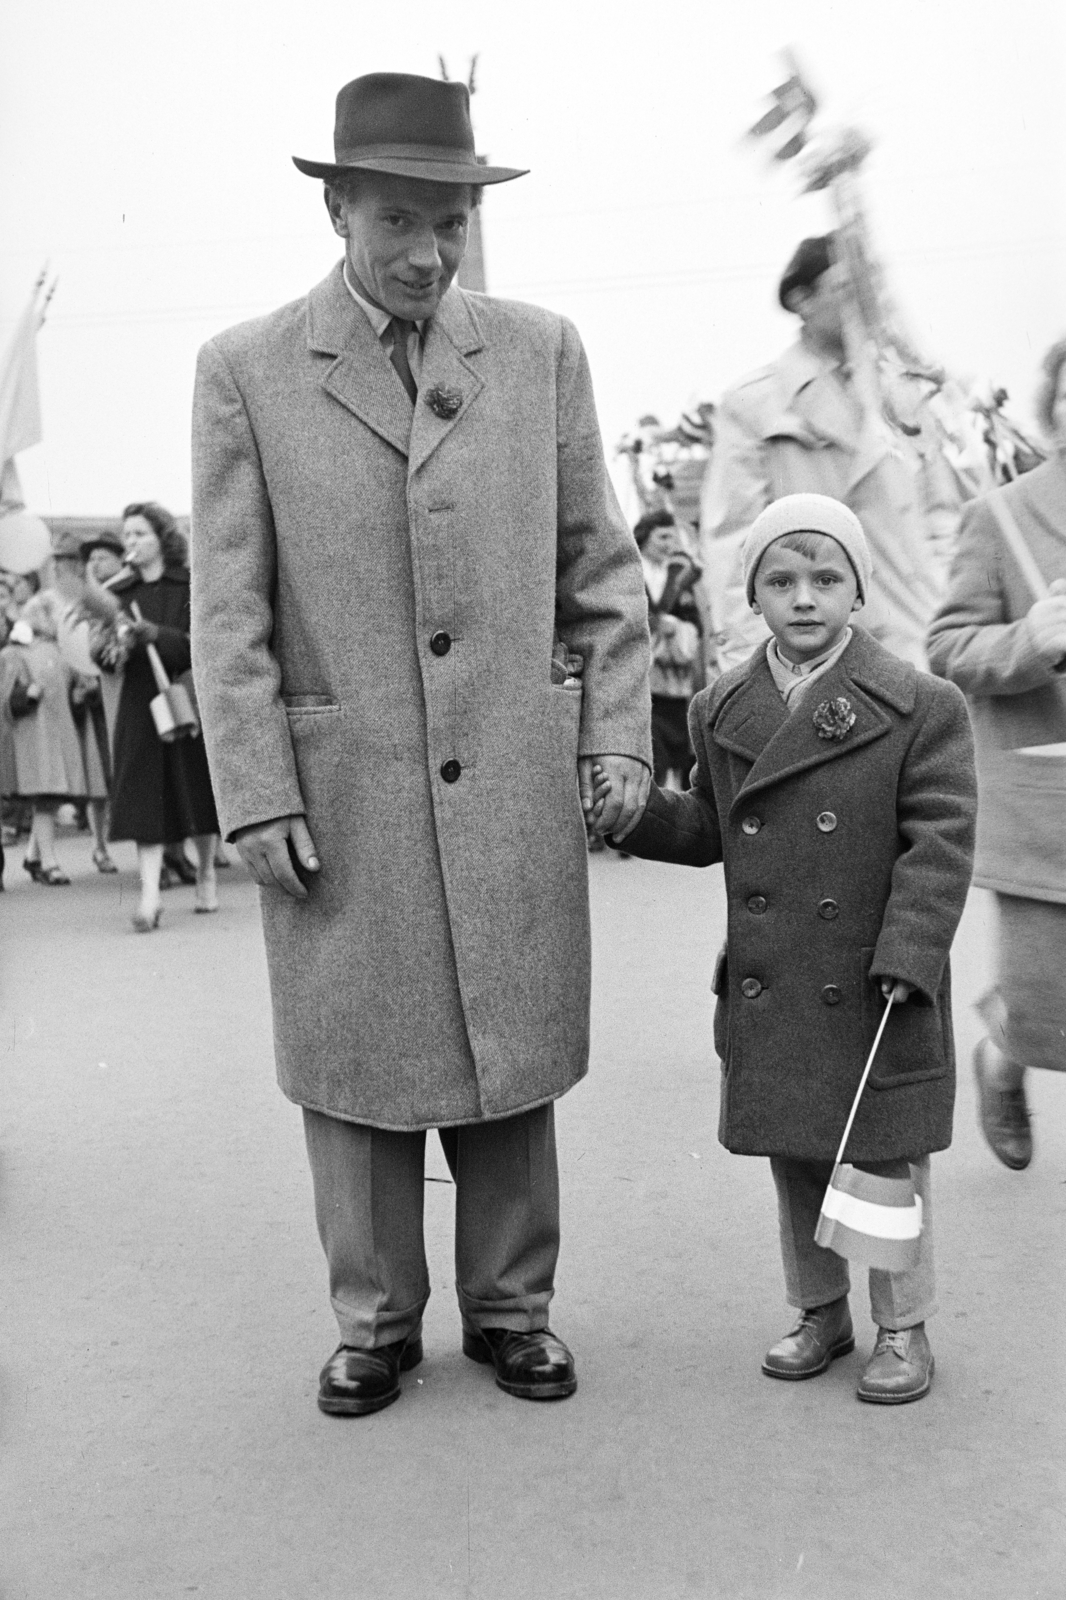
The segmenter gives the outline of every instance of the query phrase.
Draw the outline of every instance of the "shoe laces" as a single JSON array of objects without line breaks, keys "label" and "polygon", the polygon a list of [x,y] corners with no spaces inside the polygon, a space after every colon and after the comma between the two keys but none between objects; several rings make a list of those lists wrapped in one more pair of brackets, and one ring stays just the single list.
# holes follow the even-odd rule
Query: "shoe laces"
[{"label": "shoe laces", "polygon": [[901,1360],[909,1360],[909,1329],[895,1330],[879,1328],[874,1355],[890,1350]]}]

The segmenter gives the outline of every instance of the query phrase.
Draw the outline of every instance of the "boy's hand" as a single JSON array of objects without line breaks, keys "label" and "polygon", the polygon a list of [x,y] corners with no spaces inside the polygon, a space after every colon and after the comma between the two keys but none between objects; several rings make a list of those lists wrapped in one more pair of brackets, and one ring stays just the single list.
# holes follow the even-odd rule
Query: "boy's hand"
[{"label": "boy's hand", "polygon": [[597,805],[596,784],[592,770],[598,765],[608,786],[604,793],[602,807],[592,824],[596,832],[602,835],[610,834],[618,841],[623,840],[636,824],[643,812],[650,792],[651,775],[647,767],[636,758],[615,754],[603,754],[579,758],[578,765],[580,798],[583,812],[587,822]]},{"label": "boy's hand", "polygon": [[595,762],[592,768],[592,806],[585,811],[586,828],[594,832],[602,816],[606,802],[612,791],[612,787],[610,779],[599,762]]},{"label": "boy's hand", "polygon": [[915,986],[903,980],[886,977],[881,980],[880,988],[886,1001],[890,998],[897,1004],[905,1003],[914,991]]}]

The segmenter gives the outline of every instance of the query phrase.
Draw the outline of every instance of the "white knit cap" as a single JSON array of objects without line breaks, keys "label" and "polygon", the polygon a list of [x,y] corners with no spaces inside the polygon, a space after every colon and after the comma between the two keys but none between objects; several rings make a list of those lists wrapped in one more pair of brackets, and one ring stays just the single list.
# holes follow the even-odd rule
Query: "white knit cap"
[{"label": "white knit cap", "polygon": [[847,555],[856,575],[860,602],[865,602],[872,573],[871,553],[860,521],[851,509],[835,498],[815,493],[794,493],[775,500],[758,515],[745,540],[742,553],[746,597],[750,605],[754,600],[754,581],[759,562],[770,544],[787,534],[804,531],[821,533],[830,536],[840,544]]}]

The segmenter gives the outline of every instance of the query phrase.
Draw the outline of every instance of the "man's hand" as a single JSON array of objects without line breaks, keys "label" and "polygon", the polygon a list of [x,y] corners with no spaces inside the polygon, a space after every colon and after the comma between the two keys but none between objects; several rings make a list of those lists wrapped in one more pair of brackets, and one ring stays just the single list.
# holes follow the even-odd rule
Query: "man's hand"
[{"label": "man's hand", "polygon": [[281,889],[294,898],[308,898],[308,891],[298,876],[292,858],[294,854],[303,871],[314,874],[320,870],[320,863],[304,817],[300,814],[278,818],[238,830],[234,838],[239,854],[260,886]]},{"label": "man's hand", "polygon": [[890,997],[894,1003],[900,1004],[906,1002],[914,991],[914,986],[904,980],[900,980],[885,976],[881,981],[880,987],[883,995],[887,1001]]},{"label": "man's hand", "polygon": [[588,820],[597,803],[593,767],[598,766],[610,784],[610,791],[593,823],[594,831],[602,835],[609,834],[620,843],[639,821],[647,803],[651,784],[651,775],[647,767],[636,758],[615,754],[601,754],[579,758],[578,765],[580,799],[583,812]]},{"label": "man's hand", "polygon": [[1052,666],[1057,667],[1066,653],[1066,580],[1058,579],[1051,582],[1049,596],[1034,603],[1027,614],[1035,646]]}]

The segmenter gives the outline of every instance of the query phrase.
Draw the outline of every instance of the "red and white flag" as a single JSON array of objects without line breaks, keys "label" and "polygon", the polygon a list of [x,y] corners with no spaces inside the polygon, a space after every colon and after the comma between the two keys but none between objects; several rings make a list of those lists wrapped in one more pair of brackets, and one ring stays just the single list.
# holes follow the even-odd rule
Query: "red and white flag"
[{"label": "red and white flag", "polygon": [[814,1242],[855,1263],[895,1272],[916,1266],[922,1223],[921,1197],[916,1193],[911,1168],[906,1161],[878,1164],[882,1171],[873,1173],[843,1162],[848,1137],[893,1005],[889,997],[853,1101],[816,1226]]},{"label": "red and white flag", "polygon": [[846,1163],[835,1168],[822,1205],[814,1242],[855,1263],[897,1272],[916,1266],[922,1223],[922,1202],[915,1190],[910,1164],[900,1161],[898,1173],[871,1173]]}]

